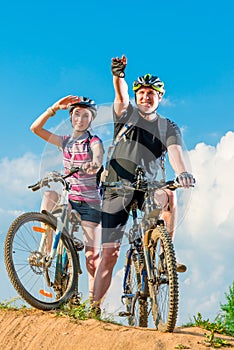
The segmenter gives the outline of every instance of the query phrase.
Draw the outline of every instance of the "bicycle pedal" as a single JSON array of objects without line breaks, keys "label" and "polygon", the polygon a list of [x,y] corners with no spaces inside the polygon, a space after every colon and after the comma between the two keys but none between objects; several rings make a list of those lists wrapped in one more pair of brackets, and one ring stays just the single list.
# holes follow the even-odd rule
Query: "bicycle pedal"
[{"label": "bicycle pedal", "polygon": [[122,317],[131,316],[131,313],[129,312],[122,311],[120,312],[119,313],[119,317]]},{"label": "bicycle pedal", "polygon": [[160,284],[168,284],[169,282],[168,276],[164,275],[161,275],[159,280],[160,282]]},{"label": "bicycle pedal", "polygon": [[73,241],[74,246],[76,251],[82,251],[84,248],[84,243],[80,240],[78,238],[74,238]]}]

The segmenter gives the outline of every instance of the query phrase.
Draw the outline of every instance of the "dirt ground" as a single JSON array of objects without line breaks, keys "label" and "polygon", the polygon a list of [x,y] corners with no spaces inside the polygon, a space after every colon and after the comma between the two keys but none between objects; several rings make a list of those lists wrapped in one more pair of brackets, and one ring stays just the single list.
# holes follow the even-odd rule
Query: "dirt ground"
[{"label": "dirt ground", "polygon": [[[53,312],[44,312],[36,310],[30,310],[24,309],[15,311],[2,309],[0,312],[0,350],[35,350],[40,349],[47,350],[61,350],[66,349],[87,350],[91,349],[100,350],[139,350],[146,349],[155,350],[188,349],[197,350],[212,349],[205,345],[204,330],[196,327],[187,328],[179,327],[175,329],[174,333],[165,333],[159,332],[153,329],[147,329],[136,327],[128,327],[91,319],[84,321],[74,321],[65,316],[59,317]],[[234,347],[234,338],[220,335],[215,336],[228,341]]]}]

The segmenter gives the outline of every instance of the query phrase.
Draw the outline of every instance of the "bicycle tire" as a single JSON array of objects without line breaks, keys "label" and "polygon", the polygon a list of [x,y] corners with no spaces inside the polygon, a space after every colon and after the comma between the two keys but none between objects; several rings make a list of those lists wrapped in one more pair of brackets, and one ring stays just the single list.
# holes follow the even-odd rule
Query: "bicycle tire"
[{"label": "bicycle tire", "polygon": [[[127,297],[125,302],[127,314],[132,314],[127,316],[129,326],[147,327],[147,323],[148,317],[147,313],[148,311],[148,305],[147,298],[142,296],[138,294],[141,289],[141,273],[143,266],[138,252],[134,250],[131,258],[130,263],[126,285],[126,295],[132,295]],[[134,304],[134,296],[138,295],[136,299]],[[128,252],[125,258],[128,259]]]},{"label": "bicycle tire", "polygon": [[[176,266],[176,257],[171,237],[164,226],[157,226],[151,233],[151,237],[149,246],[152,270],[153,274],[153,281],[148,283],[151,303],[151,311],[156,328],[161,331],[169,332],[173,332],[176,324],[178,309],[179,288],[178,283],[178,278]],[[163,249],[164,255],[161,255]]]},{"label": "bicycle tire", "polygon": [[[52,220],[48,215],[36,212],[29,212],[21,215],[13,221],[7,233],[4,245],[4,256],[6,269],[10,280],[12,284],[18,293],[27,303],[36,308],[46,311],[58,308],[72,297],[78,285],[79,259],[72,243],[69,238],[62,234],[60,240],[63,245],[63,250],[66,257],[67,253],[67,264],[62,273],[60,280],[60,285],[55,281],[56,269],[56,263],[57,255],[52,261],[51,265],[47,270],[47,275],[44,263],[35,262],[38,257],[42,260],[42,254],[40,255],[38,251],[42,235],[40,228],[44,225],[54,232],[56,229],[56,220]],[[52,285],[47,284],[48,278]]]}]

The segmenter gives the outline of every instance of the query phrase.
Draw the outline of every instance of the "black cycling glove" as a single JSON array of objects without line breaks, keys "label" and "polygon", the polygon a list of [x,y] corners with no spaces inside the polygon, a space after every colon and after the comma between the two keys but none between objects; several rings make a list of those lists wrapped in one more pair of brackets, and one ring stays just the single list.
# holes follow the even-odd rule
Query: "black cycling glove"
[{"label": "black cycling glove", "polygon": [[195,183],[195,179],[194,179],[193,175],[187,172],[182,172],[181,175],[180,173],[176,179],[177,182],[183,187],[193,187]]},{"label": "black cycling glove", "polygon": [[114,60],[113,58],[111,67],[112,73],[113,75],[118,77],[123,78],[125,77],[125,75],[124,71],[126,67],[126,64],[123,64],[123,62],[119,60],[115,59]]}]

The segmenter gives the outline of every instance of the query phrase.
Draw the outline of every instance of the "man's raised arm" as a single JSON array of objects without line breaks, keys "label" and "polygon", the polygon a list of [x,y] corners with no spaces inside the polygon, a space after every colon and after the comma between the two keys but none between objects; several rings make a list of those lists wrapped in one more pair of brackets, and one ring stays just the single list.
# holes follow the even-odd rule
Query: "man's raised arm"
[{"label": "man's raised arm", "polygon": [[113,76],[113,84],[115,92],[114,107],[114,108],[116,115],[120,117],[126,110],[128,107],[129,103],[128,86],[124,78],[125,76],[125,71],[124,73],[127,63],[127,59],[123,54],[122,58],[112,58],[112,63],[111,68]]}]

